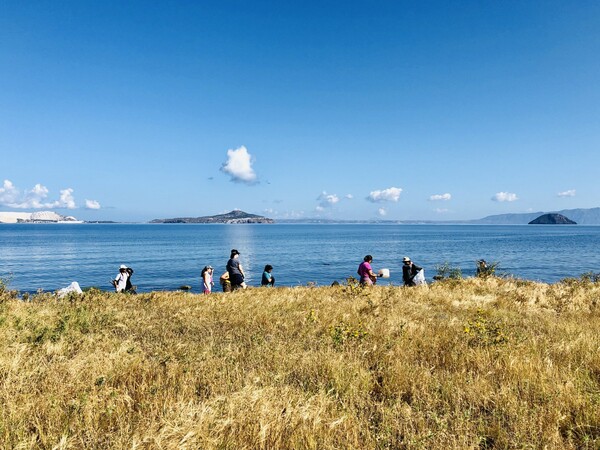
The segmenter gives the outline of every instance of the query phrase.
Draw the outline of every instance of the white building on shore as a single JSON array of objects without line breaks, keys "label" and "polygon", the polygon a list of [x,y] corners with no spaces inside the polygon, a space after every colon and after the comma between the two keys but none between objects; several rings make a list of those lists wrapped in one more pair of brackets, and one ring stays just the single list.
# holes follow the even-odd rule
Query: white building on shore
[{"label": "white building on shore", "polygon": [[16,223],[20,220],[29,220],[31,217],[31,213],[21,212],[0,212],[0,223]]},{"label": "white building on shore", "polygon": [[0,223],[84,223],[71,216],[63,216],[52,211],[38,211],[33,213],[27,212],[0,212]]}]

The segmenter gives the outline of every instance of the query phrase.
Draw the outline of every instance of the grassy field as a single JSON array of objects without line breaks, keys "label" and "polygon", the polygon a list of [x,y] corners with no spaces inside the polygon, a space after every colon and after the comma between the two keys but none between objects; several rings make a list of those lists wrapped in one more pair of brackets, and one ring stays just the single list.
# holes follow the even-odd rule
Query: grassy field
[{"label": "grassy field", "polygon": [[211,449],[563,449],[600,448],[600,283],[578,280],[550,285],[491,277],[486,279],[447,280],[424,288],[377,287],[361,289],[353,286],[259,289],[207,296],[184,293],[153,293],[134,296],[95,292],[59,300],[46,293],[24,302],[0,290],[0,448]]}]

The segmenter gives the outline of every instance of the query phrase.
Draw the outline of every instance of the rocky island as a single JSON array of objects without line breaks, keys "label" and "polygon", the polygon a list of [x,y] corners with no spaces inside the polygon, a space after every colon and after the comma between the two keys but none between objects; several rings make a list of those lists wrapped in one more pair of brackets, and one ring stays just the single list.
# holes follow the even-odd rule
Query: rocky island
[{"label": "rocky island", "polygon": [[529,222],[528,224],[576,224],[576,222],[571,220],[565,216],[561,214],[555,213],[547,213],[549,214],[544,214]]},{"label": "rocky island", "polygon": [[208,224],[250,224],[254,223],[267,224],[275,223],[273,219],[268,218],[254,214],[250,214],[240,210],[234,210],[229,213],[211,216],[196,217],[194,218],[188,217],[164,219],[155,219],[149,222],[152,223],[185,223]]}]

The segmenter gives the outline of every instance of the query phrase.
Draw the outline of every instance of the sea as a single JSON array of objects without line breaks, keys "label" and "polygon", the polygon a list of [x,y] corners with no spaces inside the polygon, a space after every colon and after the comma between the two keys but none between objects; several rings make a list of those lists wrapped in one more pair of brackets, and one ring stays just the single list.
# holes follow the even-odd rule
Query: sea
[{"label": "sea", "polygon": [[478,258],[497,265],[497,272],[504,276],[551,283],[590,272],[600,273],[600,226],[530,225],[413,225],[401,224],[0,224],[0,278],[9,288],[23,292],[52,292],[77,281],[81,286],[112,290],[110,282],[117,274],[120,264],[134,268],[133,282],[139,292],[179,290],[181,286],[190,286],[192,292],[201,292],[200,272],[206,264],[215,267],[215,291],[219,290],[218,278],[224,271],[231,249],[238,249],[248,285],[259,286],[264,265],[272,264],[277,286],[329,286],[335,281],[343,283],[349,277],[356,276],[357,267],[368,253],[373,256],[373,270],[390,269],[390,278],[379,279],[379,283],[398,285],[402,283],[401,269],[403,256],[408,256],[423,269],[429,282],[443,264],[462,271],[463,276],[474,276]]}]

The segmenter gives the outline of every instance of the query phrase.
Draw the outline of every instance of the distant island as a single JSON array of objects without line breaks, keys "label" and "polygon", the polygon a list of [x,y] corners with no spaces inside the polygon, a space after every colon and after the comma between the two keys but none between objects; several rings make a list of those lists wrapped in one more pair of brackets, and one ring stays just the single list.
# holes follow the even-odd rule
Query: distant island
[{"label": "distant island", "polygon": [[163,219],[155,219],[149,222],[152,223],[166,223],[170,224],[177,223],[212,224],[251,224],[255,223],[266,224],[270,224],[275,223],[273,219],[268,218],[254,214],[250,214],[240,210],[234,210],[228,213],[217,215],[191,218],[190,217]]},{"label": "distant island", "polygon": [[550,213],[548,214],[544,214],[529,222],[528,224],[577,224],[565,216],[561,214],[555,213]]},{"label": "distant island", "polygon": [[463,223],[482,224],[507,225],[520,224],[527,224],[533,220],[544,214],[559,214],[569,218],[580,225],[600,225],[600,207],[584,209],[572,209],[556,211],[542,211],[530,213],[522,213],[504,214],[488,216],[481,219],[463,222]]}]

